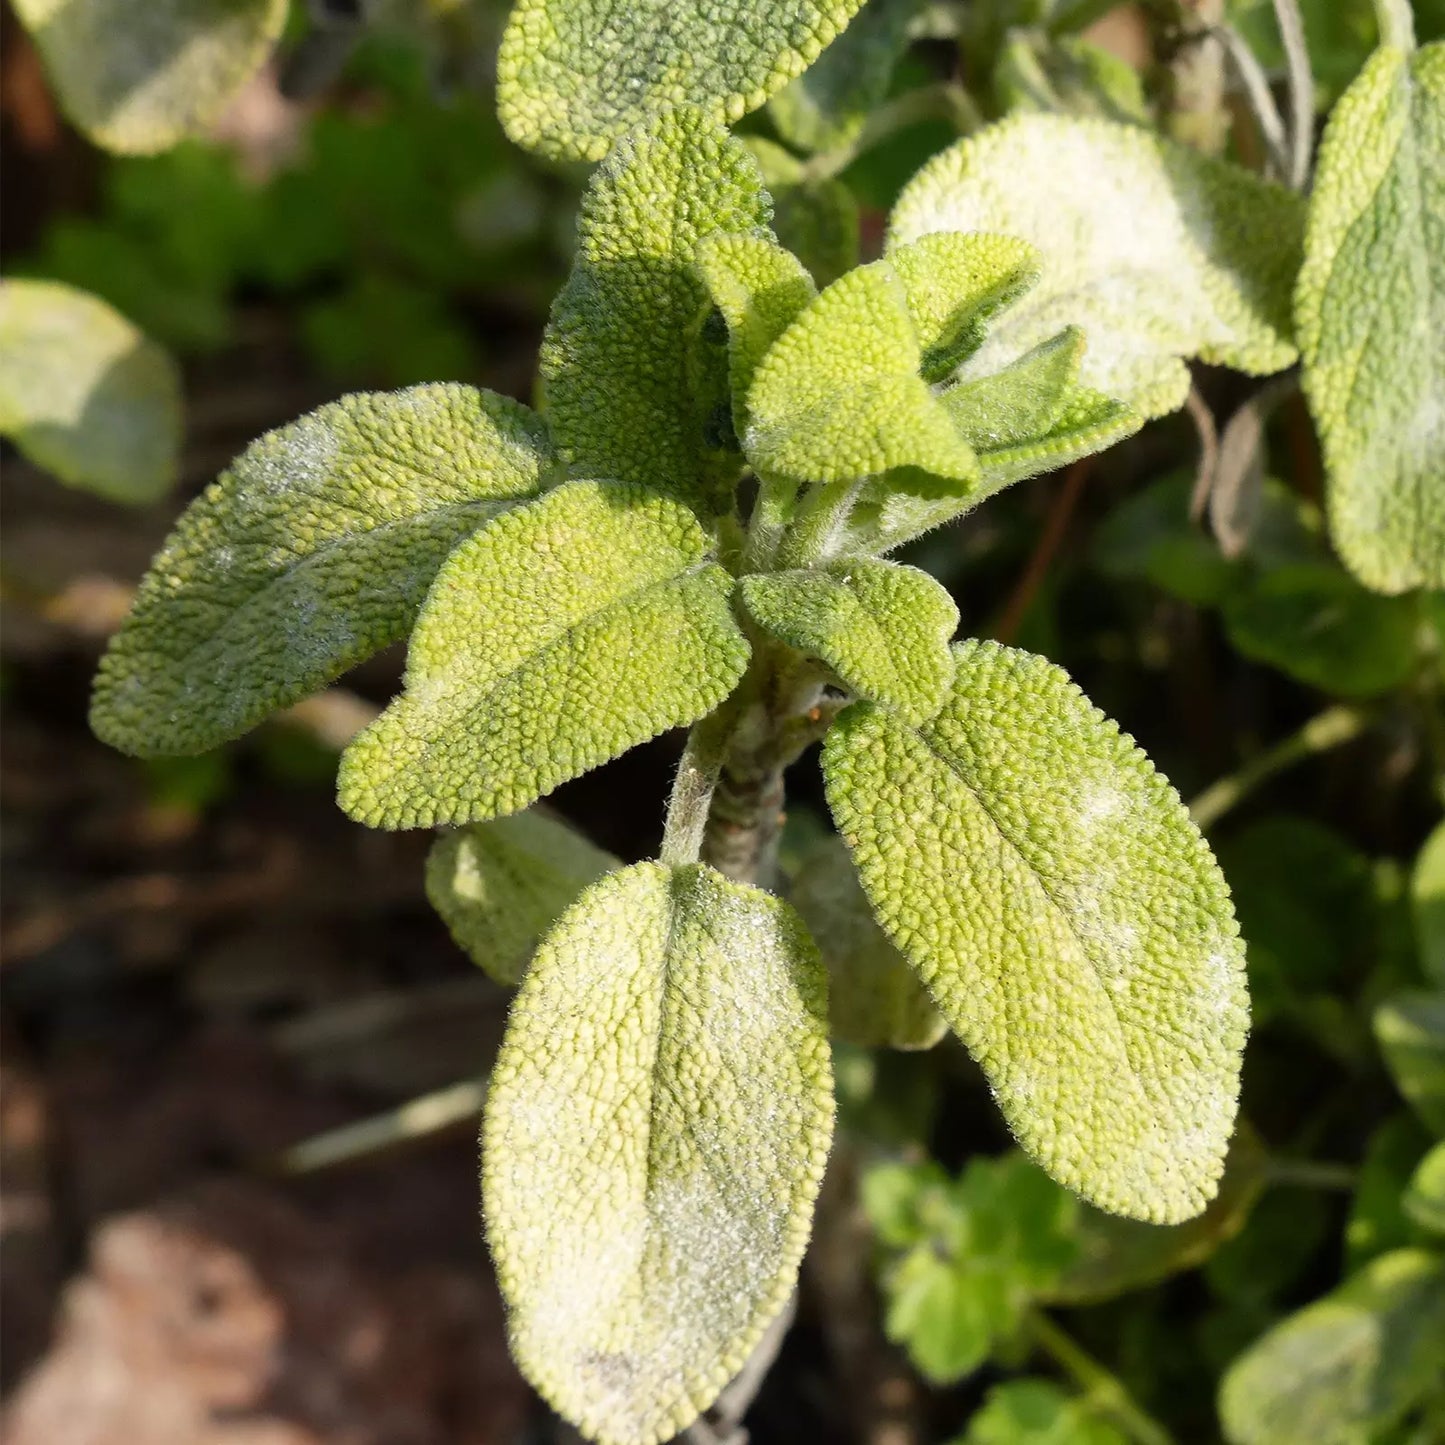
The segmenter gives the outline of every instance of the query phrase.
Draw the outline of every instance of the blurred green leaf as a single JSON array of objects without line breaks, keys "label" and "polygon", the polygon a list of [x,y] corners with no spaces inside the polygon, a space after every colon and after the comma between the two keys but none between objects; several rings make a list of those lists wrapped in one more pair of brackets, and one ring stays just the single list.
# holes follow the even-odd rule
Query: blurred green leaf
[{"label": "blurred green leaf", "polygon": [[1386,1252],[1419,1242],[1410,1218],[1403,1211],[1402,1196],[1413,1173],[1431,1143],[1428,1134],[1412,1114],[1402,1111],[1378,1126],[1367,1143],[1343,1236],[1345,1270],[1353,1271]]},{"label": "blurred green leaf", "polygon": [[65,483],[120,503],[144,505],[160,498],[176,479],[181,438],[181,382],[172,358],[103,300],[58,283],[16,279],[0,282],[0,434],[10,437],[27,457]]},{"label": "blurred green leaf", "polygon": [[1441,1361],[1445,1358],[1445,1261],[1427,1251],[1401,1250],[1382,1256],[1342,1286],[1272,1329],[1231,1366],[1220,1388],[1220,1414],[1231,1445],[1361,1445],[1371,1432],[1394,1424],[1438,1382]]},{"label": "blurred green leaf", "polygon": [[1426,976],[1445,986],[1445,822],[1437,825],[1418,855],[1411,879],[1410,889],[1421,967]]},{"label": "blurred green leaf", "polygon": [[991,1388],[982,1407],[970,1419],[967,1430],[953,1445],[1126,1445],[1126,1436],[1090,1412],[1086,1401],[1067,1393],[1047,1379],[1018,1379]]},{"label": "blurred green leaf", "polygon": [[1421,1162],[1411,1179],[1402,1201],[1403,1210],[1417,1224],[1434,1234],[1445,1234],[1445,1142],[1435,1145]]},{"label": "blurred green leaf", "polygon": [[1274,1188],[1264,1194],[1251,1209],[1241,1231],[1223,1242],[1204,1266],[1203,1274],[1213,1294],[1219,1299],[1233,1303],[1271,1303],[1299,1281],[1330,1232],[1331,1213],[1321,1192],[1306,1188]]},{"label": "blurred green leaf", "polygon": [[1374,1016],[1375,1033],[1386,1063],[1401,1093],[1437,1136],[1445,1135],[1445,991],[1410,990],[1395,994],[1377,1009]]},{"label": "blurred green leaf", "polygon": [[1300,563],[1269,571],[1248,585],[1231,591],[1224,601],[1224,619],[1231,641],[1242,654],[1280,669],[1303,683],[1342,697],[1371,697],[1398,687],[1415,668],[1417,619],[1413,599],[1380,596],[1367,590],[1336,565]]}]

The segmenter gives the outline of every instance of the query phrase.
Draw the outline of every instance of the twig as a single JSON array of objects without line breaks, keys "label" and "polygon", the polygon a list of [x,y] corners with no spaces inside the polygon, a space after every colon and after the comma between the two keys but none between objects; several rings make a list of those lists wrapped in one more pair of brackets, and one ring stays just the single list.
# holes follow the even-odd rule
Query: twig
[{"label": "twig", "polygon": [[1274,0],[1274,9],[1286,57],[1286,74],[1290,114],[1288,167],[1284,175],[1292,189],[1303,190],[1308,180],[1313,142],[1314,118],[1314,82],[1303,22],[1298,0]]},{"label": "twig", "polygon": [[1287,177],[1291,171],[1291,144],[1267,77],[1249,46],[1234,27],[1226,24],[1219,27],[1216,33],[1237,76],[1267,151],[1271,170],[1280,177]]},{"label": "twig", "polygon": [[1011,642],[1017,634],[1063,542],[1090,470],[1090,458],[1073,463],[1066,471],[1062,485],[1056,495],[1043,531],[994,628],[993,637],[1002,642]]},{"label": "twig", "polygon": [[1350,1192],[1358,1185],[1358,1171],[1349,1166],[1333,1163],[1271,1157],[1266,1164],[1266,1183],[1270,1185],[1293,1186],[1343,1192]]},{"label": "twig", "polygon": [[1190,811],[1197,825],[1206,831],[1248,796],[1273,777],[1298,763],[1349,742],[1364,732],[1370,720],[1369,715],[1358,708],[1341,704],[1327,709],[1311,719],[1295,733],[1269,749],[1233,773],[1211,784],[1190,803]]},{"label": "twig", "polygon": [[1202,517],[1214,484],[1219,454],[1218,427],[1212,412],[1196,387],[1191,386],[1184,406],[1194,424],[1198,435],[1200,450],[1197,475],[1190,502],[1190,518],[1197,523]]},{"label": "twig", "polygon": [[1156,49],[1167,58],[1166,125],[1173,138],[1210,155],[1223,150],[1229,127],[1229,114],[1225,103],[1224,48],[1218,33],[1225,19],[1225,0],[1156,0],[1149,8],[1157,34]]},{"label": "twig", "polygon": [[1041,1310],[1034,1310],[1028,1315],[1026,1327],[1035,1345],[1046,1353],[1075,1381],[1094,1410],[1138,1445],[1174,1445],[1171,1434],[1139,1406],[1122,1382]]},{"label": "twig", "polygon": [[488,1087],[486,1079],[473,1079],[413,1099],[396,1108],[320,1134],[295,1145],[259,1166],[266,1171],[292,1175],[308,1174],[348,1164],[396,1146],[421,1139],[481,1115]]}]

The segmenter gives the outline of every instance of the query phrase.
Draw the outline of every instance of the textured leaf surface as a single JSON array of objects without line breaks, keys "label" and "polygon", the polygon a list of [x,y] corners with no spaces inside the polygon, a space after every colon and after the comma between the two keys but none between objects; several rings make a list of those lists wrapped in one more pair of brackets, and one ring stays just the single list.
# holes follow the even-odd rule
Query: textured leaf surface
[{"label": "textured leaf surface", "polygon": [[802,481],[851,480],[888,473],[894,484],[931,493],[966,492],[979,475],[977,459],[919,372],[923,352],[903,281],[886,260],[854,269],[820,294],[777,341],[757,369],[747,400],[750,423],[743,442],[747,455],[762,474]]},{"label": "textured leaf surface", "polygon": [[515,401],[459,385],[427,385],[400,392],[352,395],[260,438],[187,509],[141,585],[134,608],[100,664],[91,722],[104,741],[137,755],[202,752],[246,731],[270,713],[293,703],[406,633],[440,564],[455,545],[504,508],[539,492],[552,465],[540,419]]},{"label": "textured leaf surface", "polygon": [[713,455],[706,436],[713,406],[726,401],[726,356],[719,353],[714,377],[698,334],[712,304],[692,261],[698,240],[713,233],[764,233],[769,207],[756,161],[719,126],[690,109],[667,114],[623,139],[595,174],[583,202],[575,269],[554,304],[540,355],[549,422],[559,452],[583,474],[664,486],[683,493],[698,490]]},{"label": "textured leaf surface", "polygon": [[1375,1034],[1388,1067],[1400,1091],[1435,1134],[1445,1138],[1445,991],[1402,991],[1377,1008],[1374,1019]]},{"label": "textured leaf surface", "polygon": [[1445,42],[1408,56],[1390,46],[1379,50],[1333,112],[1322,144],[1296,300],[1304,384],[1321,436],[1329,478],[1328,498],[1334,538],[1344,560],[1367,585],[1392,593],[1418,586],[1445,587],[1445,249]]},{"label": "textured leaf surface", "polygon": [[131,0],[16,0],[16,13],[34,36],[68,116],[97,143],[114,151],[151,154],[210,127],[264,61],[283,30],[288,10],[287,0],[147,0],[139,7]]},{"label": "textured leaf surface", "polygon": [[1144,419],[1122,403],[1078,385],[1077,378],[1088,345],[1078,327],[1071,327],[1037,346],[999,372],[960,383],[944,394],[943,402],[980,459],[984,494],[1107,448],[1141,428]]},{"label": "textured leaf surface", "polygon": [[909,24],[922,8],[923,0],[868,0],[841,37],[827,48],[809,68],[772,98],[768,112],[781,138],[803,153],[829,150],[849,144],[861,133],[869,112],[886,96],[896,64],[906,48]]},{"label": "textured leaf surface", "polygon": [[700,106],[717,122],[738,120],[803,71],[847,24],[863,0],[771,0],[764,6],[745,0],[638,0],[621,7],[601,0],[517,0],[504,36],[498,63],[498,105],[505,128],[518,144],[556,156],[598,160],[604,156],[612,139],[651,113],[686,103]]},{"label": "textured leaf surface", "polygon": [[541,938],[587,886],[620,865],[619,860],[591,843],[576,830],[540,810],[531,810],[445,833],[433,846],[426,863],[426,894],[460,948],[495,980],[506,985],[518,984]]},{"label": "textured leaf surface", "polygon": [[178,371],[170,356],[104,301],[63,284],[26,280],[0,281],[0,428],[30,459],[62,480],[114,501],[139,504],[156,500],[175,480],[180,442],[181,387]]},{"label": "textured leaf surface", "polygon": [[1299,198],[1240,169],[1174,145],[1139,127],[1037,114],[1011,118],[940,153],[905,188],[891,219],[890,243],[910,242],[935,231],[991,231],[1022,237],[1039,248],[1043,275],[1037,287],[990,328],[989,338],[962,369],[965,379],[993,372],[1071,324],[1081,326],[1089,340],[1080,383],[1149,417],[1182,405],[1189,379],[1181,358],[1194,356],[1256,374],[1278,371],[1295,360],[1290,323],[1290,293],[1299,262],[1302,216]]},{"label": "textured leaf surface", "polygon": [[731,1378],[792,1291],[830,1141],[833,1109],[824,976],[815,950],[794,910],[780,900],[697,865],[674,869],[645,862],[609,876],[584,895],[543,944],[519,993],[492,1079],[484,1127],[483,1197],[488,1235],[509,1314],[514,1355],[545,1397],[590,1435],[610,1445],[654,1445],[685,1428]]},{"label": "textured leaf surface", "polygon": [[891,247],[886,260],[902,281],[923,354],[922,373],[929,382],[942,380],[959,360],[982,344],[989,320],[1033,286],[1039,275],[1039,255],[1032,246],[1012,236],[933,232],[913,242]]},{"label": "textured leaf surface", "polygon": [[923,977],[946,1018],[984,1068],[1010,1127],[1054,1178],[1108,1210],[1157,1222],[1174,1223],[1200,1212],[1216,1190],[1233,1121],[1247,1014],[1242,948],[1221,873],[1177,796],[1128,737],[1091,706],[1061,670],[1036,657],[988,642],[955,647],[958,666],[950,699],[936,720],[916,729],[869,703],[854,704],[830,732],[824,756],[829,801],[881,925]]},{"label": "textured leaf surface", "polygon": [[1268,1332],[1229,1368],[1220,1391],[1220,1413],[1230,1445],[1353,1445],[1397,1421],[1438,1379],[1440,1360],[1445,1357],[1445,1260],[1421,1250],[1399,1250],[1381,1257],[1337,1290],[1310,1305]]},{"label": "textured leaf surface", "polygon": [[371,826],[402,828],[477,821],[520,810],[559,785],[669,728],[690,723],[718,706],[742,676],[750,650],[729,609],[730,575],[707,559],[708,541],[688,507],[641,487],[579,480],[493,522],[453,553],[437,576],[412,634],[403,695],[346,750],[340,772],[340,802],[349,815]]},{"label": "textured leaf surface", "polygon": [[844,558],[820,568],[749,576],[740,583],[740,595],[751,616],[763,629],[793,647],[826,663],[845,685],[860,695],[893,707],[911,721],[925,721],[941,707],[955,668],[948,644],[958,625],[958,610],[946,590],[930,576],[914,568],[867,558]]},{"label": "textured leaf surface", "polygon": [[832,1037],[862,1047],[888,1047],[905,1050],[931,1049],[948,1029],[921,982],[876,923],[844,843],[833,834],[806,858],[793,881],[790,897],[812,934],[829,972],[829,1024]]},{"label": "textured leaf surface", "polygon": [[754,374],[764,354],[817,293],[812,280],[798,259],[767,236],[744,234],[707,236],[695,249],[695,262],[711,299],[726,321],[729,334],[729,377],[736,434],[741,438],[747,431],[746,395]]}]

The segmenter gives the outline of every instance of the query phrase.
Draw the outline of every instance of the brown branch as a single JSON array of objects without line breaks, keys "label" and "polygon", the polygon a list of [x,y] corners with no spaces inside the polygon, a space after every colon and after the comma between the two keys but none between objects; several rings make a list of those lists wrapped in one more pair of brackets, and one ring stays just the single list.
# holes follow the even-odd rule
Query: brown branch
[{"label": "brown branch", "polygon": [[1091,468],[1091,459],[1084,459],[1072,464],[1065,472],[1062,485],[1055,497],[1043,530],[1023,571],[991,632],[998,641],[1009,643],[1015,638],[1061,547]]}]

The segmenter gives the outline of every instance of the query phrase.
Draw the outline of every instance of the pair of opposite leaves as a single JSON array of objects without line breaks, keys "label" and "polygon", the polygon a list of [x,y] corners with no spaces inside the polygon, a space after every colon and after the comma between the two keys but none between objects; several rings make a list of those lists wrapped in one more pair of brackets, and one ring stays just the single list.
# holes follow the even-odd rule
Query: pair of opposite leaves
[{"label": "pair of opposite leaves", "polygon": [[[400,634],[431,587],[398,710],[437,708],[455,725],[468,689],[492,698],[482,737],[440,729],[434,744],[453,766],[428,817],[472,818],[515,809],[595,759],[713,708],[741,674],[747,650],[727,607],[728,578],[689,507],[627,476],[707,479],[713,466],[680,355],[700,311],[701,225],[754,246],[762,190],[726,137],[679,113],[617,150],[588,199],[577,276],[558,302],[545,353],[551,433],[524,407],[452,386],[351,400],[261,441],[192,510],[157,563],[101,674],[95,716],[101,734],[134,751],[194,751],[236,734]],[[704,870],[641,865],[600,883],[550,936],[523,990],[489,1114],[492,1230],[523,1362],[566,1411],[608,1440],[663,1438],[708,1402],[780,1305],[795,1271],[832,1115],[817,953],[788,905]],[[945,653],[951,608],[922,654],[948,657],[941,686],[927,699],[891,695],[887,672],[874,667],[873,689],[893,704],[857,703],[828,741],[829,794],[880,919],[988,1070],[1011,1124],[1058,1176],[1111,1207],[1164,1219],[1192,1213],[1212,1189],[1230,1125],[1244,1023],[1241,959],[1221,879],[1176,798],[1133,747],[1042,660],[976,643]],[[848,377],[793,374],[802,407],[772,346],[749,351],[751,302],[735,313],[729,366],[757,364],[743,397],[742,433],[788,459]],[[810,336],[867,279],[823,295],[782,331],[808,366],[829,361]],[[972,483],[906,455],[894,469],[956,507],[985,479],[986,447]],[[915,299],[909,316],[916,364],[958,336]],[[826,606],[815,647],[844,671],[858,631]],[[574,466],[605,450],[622,482],[556,482],[554,443]],[[907,570],[859,558],[830,580],[867,613],[856,577],[905,578]],[[1246,359],[1258,336],[1218,336],[1229,307],[1215,305],[1197,345]],[[556,645],[542,670],[517,666],[516,638],[541,627]],[[475,773],[504,742],[504,783],[480,799]],[[613,963],[613,991],[576,987],[590,960]],[[797,595],[776,608],[779,632],[809,614]],[[877,295],[910,306],[891,261]],[[749,579],[760,618],[778,576]],[[478,658],[476,623],[505,616]],[[950,442],[949,465],[968,468],[963,442]],[[1176,356],[1156,352],[1154,373],[1179,368]],[[945,406],[923,383],[918,405]],[[659,188],[678,202],[659,219]]]}]

